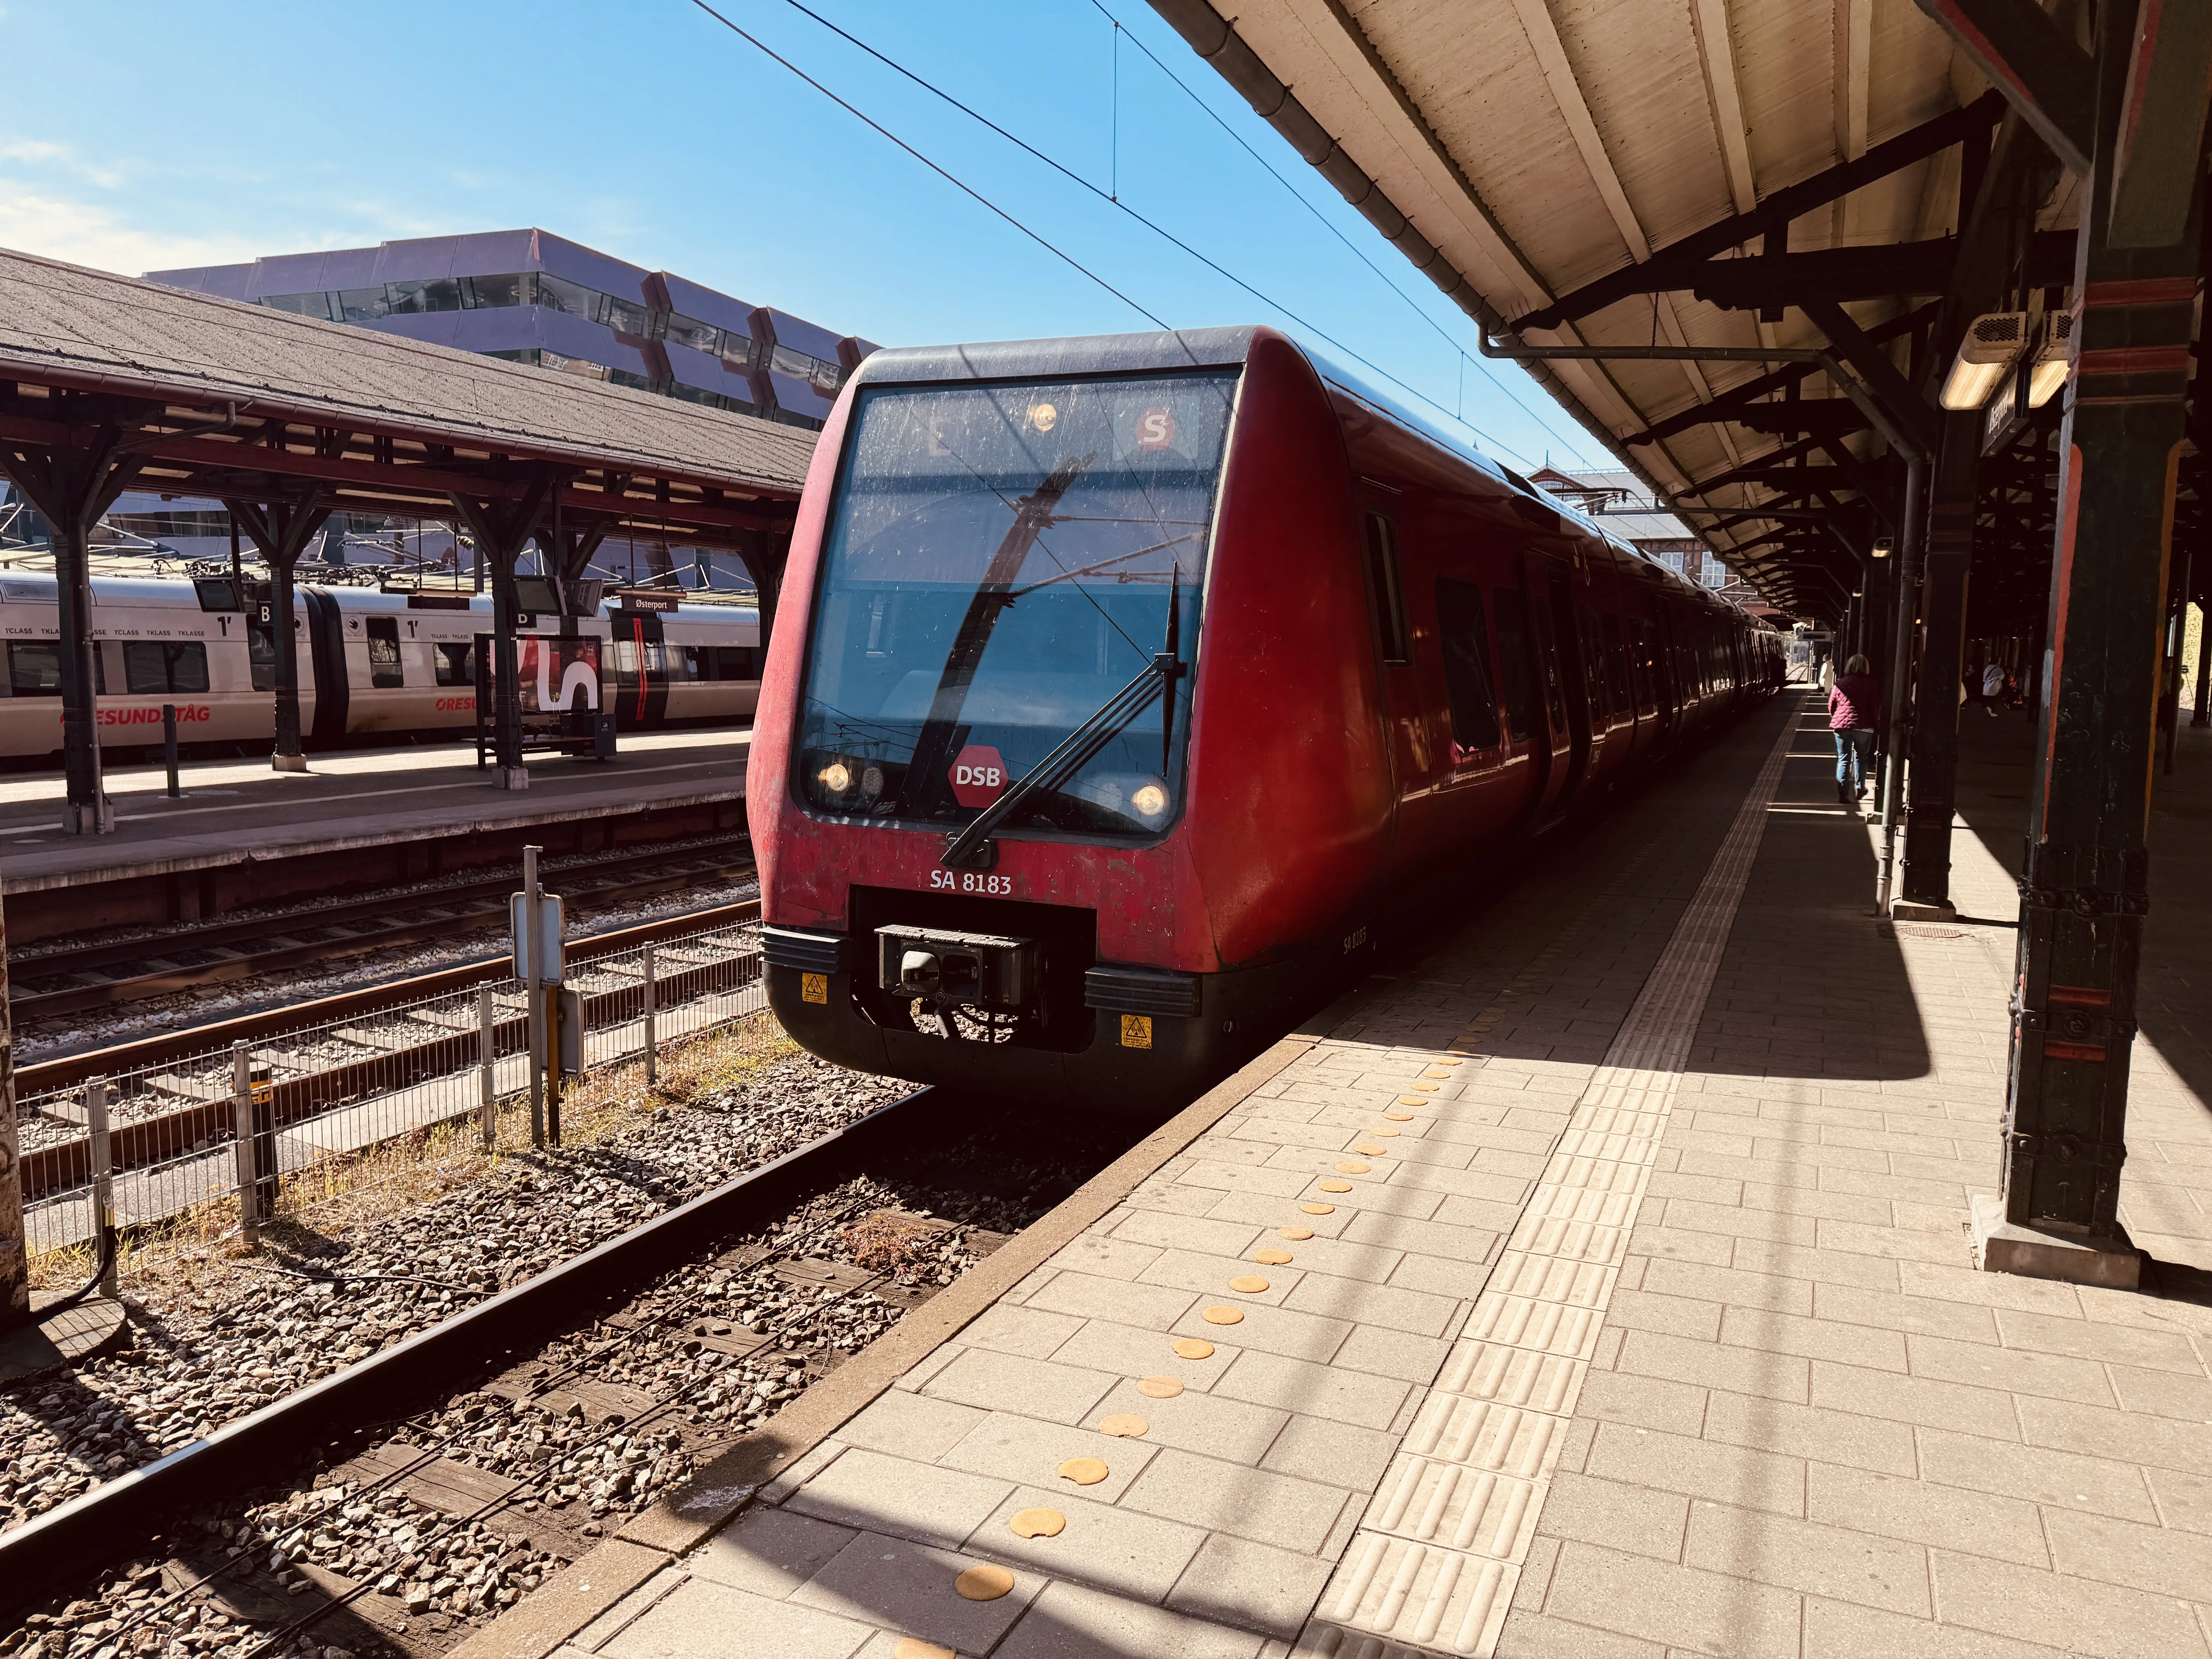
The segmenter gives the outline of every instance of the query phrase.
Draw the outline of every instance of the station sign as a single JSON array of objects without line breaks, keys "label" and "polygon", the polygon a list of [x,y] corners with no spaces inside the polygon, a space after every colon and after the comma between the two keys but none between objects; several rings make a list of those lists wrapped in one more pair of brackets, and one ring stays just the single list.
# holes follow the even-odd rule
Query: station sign
[{"label": "station sign", "polygon": [[1010,783],[1005,762],[994,746],[970,744],[961,750],[948,773],[956,800],[964,807],[981,808],[990,805],[1004,793]]},{"label": "station sign", "polygon": [[634,613],[674,614],[679,611],[681,594],[670,590],[629,591],[618,592],[615,596],[623,611]]}]

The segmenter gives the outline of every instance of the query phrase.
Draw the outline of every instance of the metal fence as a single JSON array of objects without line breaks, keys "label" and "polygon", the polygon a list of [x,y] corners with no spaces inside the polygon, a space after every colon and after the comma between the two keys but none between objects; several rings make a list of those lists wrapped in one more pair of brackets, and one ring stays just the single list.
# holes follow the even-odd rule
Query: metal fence
[{"label": "metal fence", "polygon": [[[97,1239],[103,1188],[119,1229],[164,1221],[233,1197],[247,1223],[271,1217],[281,1183],[325,1163],[473,1116],[489,1139],[501,1116],[530,1090],[529,1022],[524,987],[512,977],[137,1070],[19,1101],[27,1242],[33,1254]],[[765,1007],[757,923],[747,921],[595,957],[585,940],[570,955],[566,983],[580,999],[586,1069],[644,1056],[650,1071],[660,1045],[730,1024]]]}]

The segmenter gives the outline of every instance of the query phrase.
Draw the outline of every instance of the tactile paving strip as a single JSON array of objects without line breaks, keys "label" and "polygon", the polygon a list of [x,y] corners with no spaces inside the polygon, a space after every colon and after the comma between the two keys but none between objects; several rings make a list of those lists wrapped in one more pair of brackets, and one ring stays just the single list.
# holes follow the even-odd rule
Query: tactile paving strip
[{"label": "tactile paving strip", "polygon": [[1465,1328],[1407,1432],[1396,1457],[1297,1646],[1292,1659],[1407,1659],[1437,1653],[1492,1659],[1617,1276],[1684,1066],[1765,827],[1767,809],[1797,728],[1788,720],[1690,903],[1572,1115]]}]

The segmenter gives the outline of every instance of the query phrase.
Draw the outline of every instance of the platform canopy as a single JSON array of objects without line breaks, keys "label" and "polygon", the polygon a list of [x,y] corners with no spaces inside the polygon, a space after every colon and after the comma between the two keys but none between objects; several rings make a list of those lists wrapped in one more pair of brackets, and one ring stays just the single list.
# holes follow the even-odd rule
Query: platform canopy
[{"label": "platform canopy", "polygon": [[[1204,0],[1153,0],[1157,9],[1420,270],[1486,327],[1536,346],[1833,348],[1863,381],[1900,376],[1925,394],[1949,363],[1945,337],[2014,292],[2070,280],[2077,177],[2012,133],[2005,100],[1946,31],[1908,0],[1256,0],[1216,10]],[[1888,446],[1818,365],[1772,361],[1529,362],[1532,372],[1575,417],[1648,483],[1681,503],[1712,548],[1785,610],[1836,617],[1858,581],[1863,554],[1899,517],[1899,481],[1872,459]],[[2023,531],[2033,546],[2048,517]]]},{"label": "platform canopy", "polygon": [[[520,503],[537,486],[547,515],[554,501],[603,534],[744,547],[747,532],[775,535],[787,529],[814,443],[812,431],[471,353],[0,250],[0,448],[49,447],[102,423],[129,428],[125,441],[145,458],[131,487],[222,499],[266,499],[270,489],[315,484],[334,510],[453,517],[455,498]],[[538,482],[556,473],[557,497]]]}]

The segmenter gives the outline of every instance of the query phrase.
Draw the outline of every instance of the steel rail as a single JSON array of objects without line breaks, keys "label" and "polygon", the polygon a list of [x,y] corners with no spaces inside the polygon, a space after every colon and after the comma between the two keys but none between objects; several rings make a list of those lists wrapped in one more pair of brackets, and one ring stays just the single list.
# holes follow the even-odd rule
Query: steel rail
[{"label": "steel rail", "polygon": [[[504,908],[495,913],[489,902],[504,901],[514,878],[503,874],[447,887],[343,900],[246,920],[223,920],[137,939],[14,957],[9,960],[12,1017],[22,1020],[76,1012],[428,939],[450,933],[504,925]],[[551,874],[586,882],[644,867],[649,873],[628,880],[610,880],[574,895],[579,902],[608,902],[714,877],[742,874],[751,868],[750,857],[708,870],[673,868],[709,863],[725,851],[746,846],[742,834],[686,849],[651,848],[595,861],[568,865]],[[33,988],[63,975],[94,971],[114,963],[141,969],[98,984]],[[144,967],[183,954],[288,939],[294,942],[245,950],[212,962]],[[299,939],[298,934],[369,919],[413,917],[328,940]]]},{"label": "steel rail", "polygon": [[699,1255],[722,1239],[788,1210],[797,1197],[847,1177],[864,1157],[921,1123],[940,1093],[924,1087],[769,1162],[386,1350],[358,1362],[137,1470],[126,1474],[0,1536],[0,1620],[17,1617],[52,1598],[55,1588],[140,1553],[173,1517],[264,1485],[336,1438],[382,1423],[519,1349],[534,1348],[629,1295],[667,1268]]},{"label": "steel rail", "polygon": [[[240,1041],[260,1042],[299,1029],[380,1012],[386,1008],[469,988],[489,976],[504,976],[509,958],[503,953],[421,975],[73,1054],[17,1066],[15,1076],[17,1100],[74,1085],[96,1076],[114,1077],[161,1063],[208,1054]],[[759,901],[748,900],[572,939],[567,947],[571,955],[610,953],[694,932],[714,929],[758,918]]]}]

